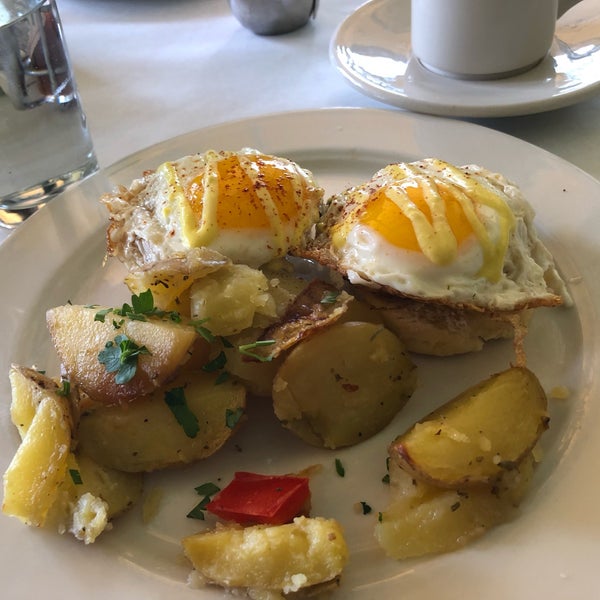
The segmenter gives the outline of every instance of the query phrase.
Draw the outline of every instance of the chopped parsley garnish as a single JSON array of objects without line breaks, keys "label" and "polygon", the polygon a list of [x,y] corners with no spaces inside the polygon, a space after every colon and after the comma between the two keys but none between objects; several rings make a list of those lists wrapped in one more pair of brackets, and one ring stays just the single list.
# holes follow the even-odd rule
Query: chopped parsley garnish
[{"label": "chopped parsley garnish", "polygon": [[139,346],[124,334],[120,334],[115,337],[114,341],[107,342],[104,349],[98,354],[98,361],[105,365],[106,371],[110,373],[116,373],[114,381],[118,384],[123,384],[129,382],[134,376],[137,369],[138,357],[143,354],[150,355],[149,350],[144,346]]},{"label": "chopped parsley garnish", "polygon": [[215,380],[215,385],[220,385],[230,380],[232,374],[227,371],[222,371],[217,377]]},{"label": "chopped parsley garnish", "polygon": [[345,469],[340,459],[336,458],[335,461],[335,468],[336,472],[340,477],[344,477],[345,475]]},{"label": "chopped parsley garnish", "polygon": [[61,383],[61,387],[55,392],[60,396],[68,396],[70,393],[70,381],[62,378]]},{"label": "chopped parsley garnish", "polygon": [[197,494],[205,496],[211,496],[220,491],[220,488],[215,484],[211,482],[207,482],[198,486],[194,488]]},{"label": "chopped parsley garnish", "polygon": [[382,482],[385,484],[390,484],[390,476],[389,472],[390,468],[390,457],[388,456],[385,461],[386,469],[386,473],[382,478]]},{"label": "chopped parsley garnish", "polygon": [[227,428],[234,429],[243,415],[244,414],[244,410],[241,406],[235,410],[230,409],[226,409],[225,414],[225,421]]},{"label": "chopped parsley garnish", "polygon": [[210,330],[206,327],[204,325],[208,319],[199,319],[190,321],[190,325],[194,328],[196,332],[208,342],[211,343],[215,341],[215,337]]},{"label": "chopped parsley garnish", "polygon": [[234,348],[234,345],[228,340],[224,337],[220,337],[221,343],[222,343],[224,348]]},{"label": "chopped parsley garnish", "polygon": [[[112,308],[105,308],[96,312],[94,319],[96,321],[105,322],[105,318],[107,314],[111,313],[113,310]],[[91,309],[94,306],[90,306]]]},{"label": "chopped parsley garnish", "polygon": [[179,424],[183,429],[186,435],[191,438],[195,438],[199,431],[199,423],[197,417],[190,409],[187,404],[183,387],[177,387],[166,391],[164,397],[165,402],[170,409]]},{"label": "chopped parsley garnish", "polygon": [[215,358],[211,360],[207,363],[202,366],[202,370],[206,372],[211,373],[215,372],[221,369],[226,365],[227,359],[223,350]]},{"label": "chopped parsley garnish", "polygon": [[210,502],[213,495],[220,491],[220,488],[210,481],[195,488],[196,493],[203,496],[203,498],[186,516],[193,519],[204,520],[205,518],[204,512],[207,506]]},{"label": "chopped parsley garnish", "polygon": [[[95,321],[105,322],[106,316],[110,313],[131,319],[131,320],[146,321],[148,316],[154,316],[163,318],[167,318],[174,322],[179,323],[182,319],[181,315],[176,311],[165,311],[155,307],[152,291],[149,289],[137,295],[133,294],[131,298],[131,304],[125,303],[119,308],[104,308],[97,311],[95,315]],[[123,323],[113,320],[113,325],[117,328]]]},{"label": "chopped parsley garnish", "polygon": [[249,356],[258,360],[262,362],[268,362],[272,360],[272,356],[263,356],[251,351],[257,348],[268,346],[275,344],[275,340],[260,340],[255,342],[238,346],[238,349],[241,354]]},{"label": "chopped parsley garnish", "polygon": [[146,314],[151,313],[154,309],[154,303],[153,296],[151,290],[147,289],[146,291],[142,292],[138,295],[133,294],[131,299],[133,312],[140,314]]},{"label": "chopped parsley garnish", "polygon": [[366,515],[372,512],[372,510],[371,506],[367,503],[363,501],[361,501],[360,504],[362,510],[362,514],[365,515]]},{"label": "chopped parsley garnish", "polygon": [[207,505],[210,501],[210,497],[207,496],[196,505],[191,511],[187,513],[186,517],[200,520],[204,520],[205,518],[204,512]]},{"label": "chopped parsley garnish", "polygon": [[340,292],[336,291],[328,291],[324,292],[322,297],[320,301],[321,304],[334,304],[338,298],[340,294]]},{"label": "chopped parsley garnish", "polygon": [[72,480],[75,485],[82,485],[83,481],[81,477],[80,471],[76,469],[69,469],[69,474]]}]

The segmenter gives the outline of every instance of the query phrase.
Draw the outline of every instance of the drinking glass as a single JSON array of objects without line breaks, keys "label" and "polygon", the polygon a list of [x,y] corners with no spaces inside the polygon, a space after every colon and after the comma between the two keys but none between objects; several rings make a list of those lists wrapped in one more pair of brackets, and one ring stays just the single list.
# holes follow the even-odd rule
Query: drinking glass
[{"label": "drinking glass", "polygon": [[71,67],[55,0],[0,0],[0,220],[6,225],[16,224],[67,186],[94,172],[97,168],[97,162]]}]

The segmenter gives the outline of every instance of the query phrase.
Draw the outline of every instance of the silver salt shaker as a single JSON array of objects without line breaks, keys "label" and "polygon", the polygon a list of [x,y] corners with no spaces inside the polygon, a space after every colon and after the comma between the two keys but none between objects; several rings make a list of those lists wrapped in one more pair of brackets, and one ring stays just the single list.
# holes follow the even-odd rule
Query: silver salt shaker
[{"label": "silver salt shaker", "polygon": [[310,18],[316,18],[318,0],[229,0],[229,4],[233,14],[243,26],[260,35],[276,35],[291,32],[307,24]]}]

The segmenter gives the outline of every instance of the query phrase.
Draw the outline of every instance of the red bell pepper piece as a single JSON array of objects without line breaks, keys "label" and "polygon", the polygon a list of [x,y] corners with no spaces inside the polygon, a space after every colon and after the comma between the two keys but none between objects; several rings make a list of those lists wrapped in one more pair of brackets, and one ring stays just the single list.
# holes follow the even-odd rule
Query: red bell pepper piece
[{"label": "red bell pepper piece", "polygon": [[215,495],[206,507],[206,510],[225,520],[234,521],[242,525],[259,524],[279,525],[290,522],[308,507],[310,498],[309,480],[305,477],[286,475],[266,475],[244,472],[235,472],[232,482]]}]

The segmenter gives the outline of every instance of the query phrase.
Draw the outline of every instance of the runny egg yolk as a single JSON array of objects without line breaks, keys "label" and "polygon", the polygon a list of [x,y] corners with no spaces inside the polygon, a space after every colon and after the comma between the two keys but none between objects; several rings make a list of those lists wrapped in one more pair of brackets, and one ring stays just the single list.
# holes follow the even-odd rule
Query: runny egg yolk
[{"label": "runny egg yolk", "polygon": [[[412,221],[394,201],[387,195],[386,190],[380,190],[366,206],[359,221],[380,233],[388,242],[397,247],[418,252],[422,251]],[[460,205],[449,190],[441,189],[440,195],[444,201],[448,225],[458,244],[472,234],[473,230]],[[428,223],[432,223],[431,209],[425,200],[422,188],[416,185],[412,185],[404,188],[408,198],[421,213]]]},{"label": "runny egg yolk", "polygon": [[304,231],[311,225],[318,207],[314,199],[315,189],[311,175],[289,160],[248,150],[239,152],[220,152],[208,151],[202,157],[202,165],[196,164],[191,170],[181,164],[165,163],[159,167],[169,186],[171,201],[164,206],[164,217],[167,221],[177,212],[182,242],[189,247],[210,246],[222,233],[248,237],[260,234],[271,255],[283,255],[292,244],[298,244]]},{"label": "runny egg yolk", "polygon": [[515,219],[502,193],[483,180],[443,161],[432,159],[418,163],[403,163],[390,165],[379,172],[370,183],[351,191],[348,200],[350,211],[333,229],[333,244],[339,248],[344,245],[349,229],[358,224],[368,227],[376,232],[390,244],[398,248],[423,254],[431,262],[439,266],[449,265],[458,259],[460,245],[473,236],[482,249],[482,264],[478,275],[496,282],[501,276],[504,258]]},{"label": "runny egg yolk", "polygon": [[[249,228],[264,229],[271,228],[275,217],[284,223],[294,222],[298,219],[301,208],[299,198],[302,194],[302,188],[298,187],[296,174],[288,170],[284,164],[276,159],[256,155],[241,159],[237,154],[217,160],[214,166],[216,173],[216,189],[207,189],[204,176],[198,176],[192,181],[186,194],[191,209],[199,220],[203,218],[205,209],[210,209],[210,194],[218,197],[214,214],[216,226],[220,229],[245,229]],[[239,160],[246,161],[243,166]]]}]

